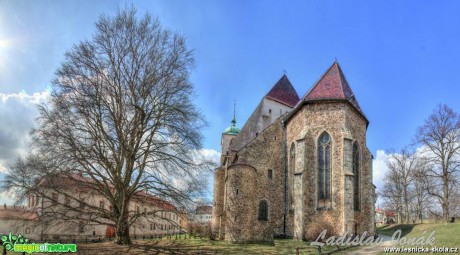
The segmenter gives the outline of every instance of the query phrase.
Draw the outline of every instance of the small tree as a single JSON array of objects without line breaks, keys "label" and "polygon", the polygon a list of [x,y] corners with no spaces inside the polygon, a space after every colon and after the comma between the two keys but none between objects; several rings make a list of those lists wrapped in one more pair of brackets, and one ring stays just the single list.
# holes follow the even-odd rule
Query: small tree
[{"label": "small tree", "polygon": [[[135,10],[128,8],[120,11],[113,17],[102,15],[96,24],[96,32],[92,39],[78,43],[65,54],[65,60],[56,72],[50,103],[39,107],[38,127],[32,131],[33,144],[30,155],[27,159],[19,158],[4,180],[3,189],[18,190],[23,198],[30,194],[35,194],[41,197],[48,207],[40,211],[41,218],[49,221],[63,219],[79,222],[93,222],[112,225],[116,227],[117,244],[130,244],[129,227],[140,217],[154,217],[156,213],[130,209],[129,202],[143,191],[178,205],[190,202],[205,186],[201,173],[208,164],[200,159],[196,149],[200,148],[202,136],[200,132],[206,124],[203,117],[192,102],[193,87],[189,79],[191,66],[194,62],[191,51],[187,49],[184,38],[161,27],[159,21],[146,14],[143,18],[137,19]],[[95,194],[102,196],[106,204],[93,204],[88,199]],[[65,200],[56,199],[55,194],[65,196]]]},{"label": "small tree", "polygon": [[386,199],[389,205],[398,212],[399,222],[409,223],[410,211],[409,207],[412,197],[412,186],[415,172],[420,164],[417,155],[411,152],[406,147],[398,153],[393,152],[386,162],[389,171],[386,173],[384,178],[385,182],[383,190],[383,195]]}]

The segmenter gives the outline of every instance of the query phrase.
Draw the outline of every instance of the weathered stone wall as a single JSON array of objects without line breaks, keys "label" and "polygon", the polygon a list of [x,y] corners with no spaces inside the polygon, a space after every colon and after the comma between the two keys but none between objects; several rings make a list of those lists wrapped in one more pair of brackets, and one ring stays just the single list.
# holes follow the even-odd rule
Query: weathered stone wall
[{"label": "weathered stone wall", "polygon": [[370,234],[374,234],[374,187],[372,181],[372,156],[367,148],[366,139],[366,129],[367,131],[366,121],[355,109],[347,105],[346,110],[346,128],[353,139],[353,142],[357,142],[359,146],[360,156],[360,174],[361,172],[360,181],[360,211],[354,211],[354,221],[356,225],[358,234],[366,231]]},{"label": "weathered stone wall", "polygon": [[[304,224],[303,229],[305,238],[309,228],[315,223],[323,223],[332,229],[336,235],[342,234],[346,231],[355,231],[348,229],[357,222],[358,233],[365,231],[375,231],[371,228],[372,216],[373,196],[369,191],[373,191],[372,182],[372,171],[369,167],[368,152],[366,145],[366,120],[360,115],[348,104],[344,102],[308,103],[287,121],[287,144],[289,149],[294,142],[296,151],[294,167],[288,159],[290,198],[296,193],[294,185],[294,173],[302,175],[302,195],[305,199],[304,204],[300,205],[290,202],[291,207],[289,223],[298,230],[296,224],[297,220],[293,221],[294,216],[297,215],[296,210],[303,210]],[[318,139],[323,132],[327,132],[331,137],[332,141],[331,156],[331,204],[325,208],[319,208],[317,200],[318,151],[317,147]],[[362,155],[360,160],[361,176],[361,210],[355,213],[353,209],[353,190],[352,145],[356,140],[358,144]]]},{"label": "weathered stone wall", "polygon": [[241,164],[235,164],[228,167],[227,172],[228,176],[226,181],[227,185],[226,194],[226,213],[225,236],[225,240],[236,243],[242,243],[249,242],[253,237],[253,225],[255,220],[254,213],[255,215],[254,195],[256,191],[256,171],[252,166]]},{"label": "weathered stone wall", "polygon": [[[280,118],[260,133],[255,139],[250,142],[238,152],[238,162],[246,162],[251,165],[256,169],[257,179],[256,185],[257,189],[254,197],[256,200],[254,204],[258,205],[261,200],[267,200],[269,207],[269,213],[268,222],[262,221],[256,221],[252,227],[255,229],[254,236],[255,240],[272,240],[273,236],[282,235],[284,230],[284,173],[283,162],[284,158],[283,145],[283,130],[281,124]],[[272,177],[267,176],[270,169],[272,173]]]},{"label": "weathered stone wall", "polygon": [[[296,161],[301,160],[295,166],[302,165],[304,170],[302,174],[303,186],[303,197],[305,197],[303,206],[304,224],[304,237],[306,237],[307,232],[313,223],[320,222],[330,225],[335,234],[340,233],[343,227],[343,190],[344,184],[342,167],[343,149],[343,136],[342,132],[344,124],[344,105],[341,103],[323,103],[319,104],[308,104],[291,119],[287,124],[287,144],[293,143],[297,145],[302,142],[305,149],[302,155],[296,155]],[[317,202],[317,141],[320,135],[325,131],[331,136],[331,205],[326,209],[319,209]],[[294,215],[296,209],[294,207]]]},{"label": "weathered stone wall", "polygon": [[233,134],[224,134],[226,133],[222,134],[221,143],[221,160],[220,164],[222,165],[224,162],[228,150],[232,140],[237,136]]},{"label": "weathered stone wall", "polygon": [[212,230],[214,235],[218,238],[223,238],[223,233],[219,232],[222,221],[224,201],[224,189],[225,179],[224,181],[225,175],[225,167],[220,167],[215,169],[214,176],[214,191],[213,198],[212,223]]},{"label": "weathered stone wall", "polygon": [[[235,162],[228,167],[228,177],[226,182],[227,188],[226,199],[227,219],[227,226],[226,231],[232,231],[231,235],[227,234],[225,239],[234,242],[273,242],[274,236],[283,234],[284,228],[284,184],[283,161],[283,131],[281,125],[281,120],[279,119],[260,133],[240,150],[236,153],[231,153],[228,162]],[[259,202],[263,200],[267,201],[268,205],[268,221],[258,219]],[[251,184],[243,190],[239,188],[237,197],[235,194],[237,188],[244,185],[238,181]],[[253,182],[250,173],[254,172]],[[250,193],[244,193],[249,189]],[[268,175],[270,170],[271,176]],[[234,203],[238,200],[238,204]]]}]

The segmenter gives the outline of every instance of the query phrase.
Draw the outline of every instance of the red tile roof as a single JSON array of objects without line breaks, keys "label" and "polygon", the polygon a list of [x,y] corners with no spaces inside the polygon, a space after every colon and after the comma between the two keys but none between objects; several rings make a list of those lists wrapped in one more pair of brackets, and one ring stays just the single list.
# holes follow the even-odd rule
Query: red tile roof
[{"label": "red tile roof", "polygon": [[161,199],[157,197],[147,193],[144,191],[142,190],[135,193],[133,198],[136,199],[140,199],[144,201],[148,201],[154,205],[164,210],[176,212],[178,211],[176,207],[169,202]]},{"label": "red tile roof", "polygon": [[38,216],[36,212],[28,210],[23,206],[7,206],[5,205],[1,207],[0,212],[0,219],[3,220],[37,220]]},{"label": "red tile roof", "polygon": [[[53,180],[48,180],[42,179],[39,184],[46,185],[48,182],[48,185],[55,185],[59,188],[74,187],[76,192],[88,192],[95,191],[95,185],[102,185],[102,181],[98,183],[89,177],[86,177],[81,174],[69,174],[53,178]],[[172,211],[177,211],[177,209],[174,205],[169,202],[148,193],[143,190],[140,190],[135,192],[132,198],[140,200],[149,202],[155,206],[165,210]],[[115,187],[110,182],[108,185],[110,190],[114,193]]]},{"label": "red tile roof", "polygon": [[340,99],[344,99],[350,102],[356,109],[359,112],[364,116],[365,116],[360,107],[338,63],[334,62],[332,65],[306,94],[303,98],[306,101],[321,100]]},{"label": "red tile roof", "polygon": [[197,206],[196,210],[196,214],[212,214],[212,206]]},{"label": "red tile roof", "polygon": [[281,78],[272,88],[266,95],[265,97],[269,99],[273,100],[291,107],[293,107],[298,103],[299,99],[299,97],[297,93],[292,85],[286,75],[283,75]]}]

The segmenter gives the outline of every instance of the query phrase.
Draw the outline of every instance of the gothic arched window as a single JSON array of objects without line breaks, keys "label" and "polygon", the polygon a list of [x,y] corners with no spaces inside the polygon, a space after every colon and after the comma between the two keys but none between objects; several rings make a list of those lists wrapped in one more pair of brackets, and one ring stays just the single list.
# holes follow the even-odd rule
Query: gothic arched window
[{"label": "gothic arched window", "polygon": [[359,212],[360,208],[360,166],[359,161],[360,157],[359,148],[357,143],[356,141],[353,145],[353,162],[354,186],[354,210]]},{"label": "gothic arched window", "polygon": [[319,138],[318,143],[318,198],[320,201],[329,200],[331,197],[331,184],[330,186],[331,178],[331,141],[330,137],[328,133],[324,132]]},{"label": "gothic arched window", "polygon": [[267,201],[263,200],[261,202],[260,200],[259,207],[258,216],[258,220],[262,220],[267,221],[268,219],[268,205]]}]

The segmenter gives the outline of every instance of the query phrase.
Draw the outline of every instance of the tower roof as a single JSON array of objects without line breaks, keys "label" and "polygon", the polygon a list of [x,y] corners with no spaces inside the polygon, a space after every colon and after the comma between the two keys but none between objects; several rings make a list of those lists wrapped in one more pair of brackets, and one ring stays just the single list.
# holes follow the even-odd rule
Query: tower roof
[{"label": "tower roof", "polygon": [[327,100],[340,99],[344,99],[354,106],[359,113],[365,116],[348,83],[337,61],[335,61],[332,65],[321,77],[310,90],[306,93],[302,99],[305,101]]},{"label": "tower roof", "polygon": [[236,128],[236,124],[235,111],[236,105],[234,102],[234,108],[233,117],[231,122],[231,126],[225,129],[224,132],[226,134],[230,134],[235,135],[239,134],[240,130],[237,126]]},{"label": "tower roof", "polygon": [[299,97],[297,93],[286,75],[284,74],[280,79],[271,89],[264,97],[273,100],[291,107],[293,107],[298,103],[299,99]]}]

